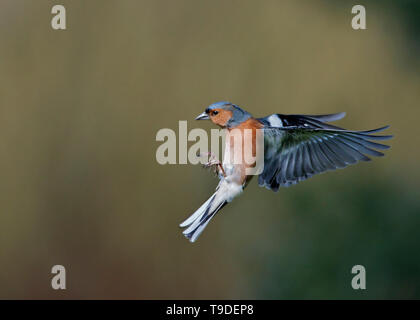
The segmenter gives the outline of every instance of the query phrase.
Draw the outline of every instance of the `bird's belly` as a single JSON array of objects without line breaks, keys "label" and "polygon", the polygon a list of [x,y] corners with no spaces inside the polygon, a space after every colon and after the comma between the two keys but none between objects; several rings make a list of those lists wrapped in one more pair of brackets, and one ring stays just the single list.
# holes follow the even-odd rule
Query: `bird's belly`
[{"label": "bird's belly", "polygon": [[248,158],[244,155],[245,151],[243,146],[244,142],[242,135],[242,132],[235,132],[236,135],[228,134],[226,137],[225,147],[222,165],[226,176],[224,177],[226,180],[234,182],[240,185],[244,184],[246,180],[246,168],[250,167],[254,164],[247,164]]},{"label": "bird's belly", "polygon": [[227,176],[232,176],[230,175],[234,174],[235,170],[235,166],[233,164],[224,162],[223,165],[226,175]]}]

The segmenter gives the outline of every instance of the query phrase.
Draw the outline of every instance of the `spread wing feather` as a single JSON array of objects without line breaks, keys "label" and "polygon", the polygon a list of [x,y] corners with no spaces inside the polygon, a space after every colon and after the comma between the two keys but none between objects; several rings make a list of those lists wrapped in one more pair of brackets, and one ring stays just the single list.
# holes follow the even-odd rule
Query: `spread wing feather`
[{"label": "spread wing feather", "polygon": [[384,150],[390,147],[374,141],[391,139],[390,135],[372,135],[388,128],[388,126],[372,130],[358,131],[353,131],[330,125],[322,121],[334,121],[344,117],[344,113],[338,114],[313,116],[295,115],[275,115],[280,119],[283,126],[270,127],[268,123],[272,118],[265,123],[264,134],[264,169],[259,178],[259,184],[276,192],[280,186],[290,186],[306,179],[316,174],[345,167],[360,161],[371,161],[368,156],[383,156],[384,154],[378,150]]}]

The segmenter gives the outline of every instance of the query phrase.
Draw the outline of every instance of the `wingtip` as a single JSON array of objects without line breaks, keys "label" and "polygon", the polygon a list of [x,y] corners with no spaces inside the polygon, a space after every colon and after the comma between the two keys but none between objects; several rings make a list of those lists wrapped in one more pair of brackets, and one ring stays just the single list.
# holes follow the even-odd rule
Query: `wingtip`
[{"label": "wingtip", "polygon": [[374,131],[376,132],[380,132],[386,130],[390,128],[390,125],[386,125],[384,126],[379,128]]},{"label": "wingtip", "polygon": [[346,116],[346,112],[341,112],[337,113],[320,115],[306,115],[306,117],[309,117],[315,119],[319,121],[326,122],[332,122],[337,121],[342,119]]},{"label": "wingtip", "polygon": [[380,127],[375,129],[367,130],[360,131],[360,133],[374,133],[381,132],[391,127],[389,126],[391,125],[385,125],[387,126]]},{"label": "wingtip", "polygon": [[388,140],[393,138],[395,136],[391,135],[386,135],[384,136],[376,136],[376,140]]}]

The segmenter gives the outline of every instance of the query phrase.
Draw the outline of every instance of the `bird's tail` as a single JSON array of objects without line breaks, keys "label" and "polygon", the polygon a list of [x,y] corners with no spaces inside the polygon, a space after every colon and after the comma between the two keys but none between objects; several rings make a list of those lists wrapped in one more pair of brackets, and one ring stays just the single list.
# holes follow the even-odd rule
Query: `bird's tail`
[{"label": "bird's tail", "polygon": [[243,191],[243,185],[229,180],[230,179],[222,179],[217,186],[216,191],[198,210],[182,223],[181,222],[180,227],[186,227],[183,233],[191,242],[195,242],[198,237],[202,232],[209,222],[219,210],[221,210],[226,204],[230,202]]},{"label": "bird's tail", "polygon": [[180,224],[180,227],[188,227],[182,232],[191,242],[195,242],[195,241],[205,228],[209,222],[219,210],[223,208],[227,203],[226,199],[217,196],[218,192],[216,191],[205,203],[188,218]]}]

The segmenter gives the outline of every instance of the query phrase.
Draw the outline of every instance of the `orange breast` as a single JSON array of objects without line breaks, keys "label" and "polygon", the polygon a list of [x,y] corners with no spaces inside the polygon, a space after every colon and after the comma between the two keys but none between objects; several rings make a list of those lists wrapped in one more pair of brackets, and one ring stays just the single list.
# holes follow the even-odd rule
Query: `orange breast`
[{"label": "orange breast", "polygon": [[[238,125],[237,127],[228,129],[228,132],[226,138],[229,139],[230,157],[230,162],[234,163],[236,172],[241,183],[243,183],[247,180],[246,169],[255,166],[255,162],[249,161],[256,156],[257,129],[263,128],[263,124],[255,119],[251,118]],[[248,145],[252,143],[252,146]]]}]

